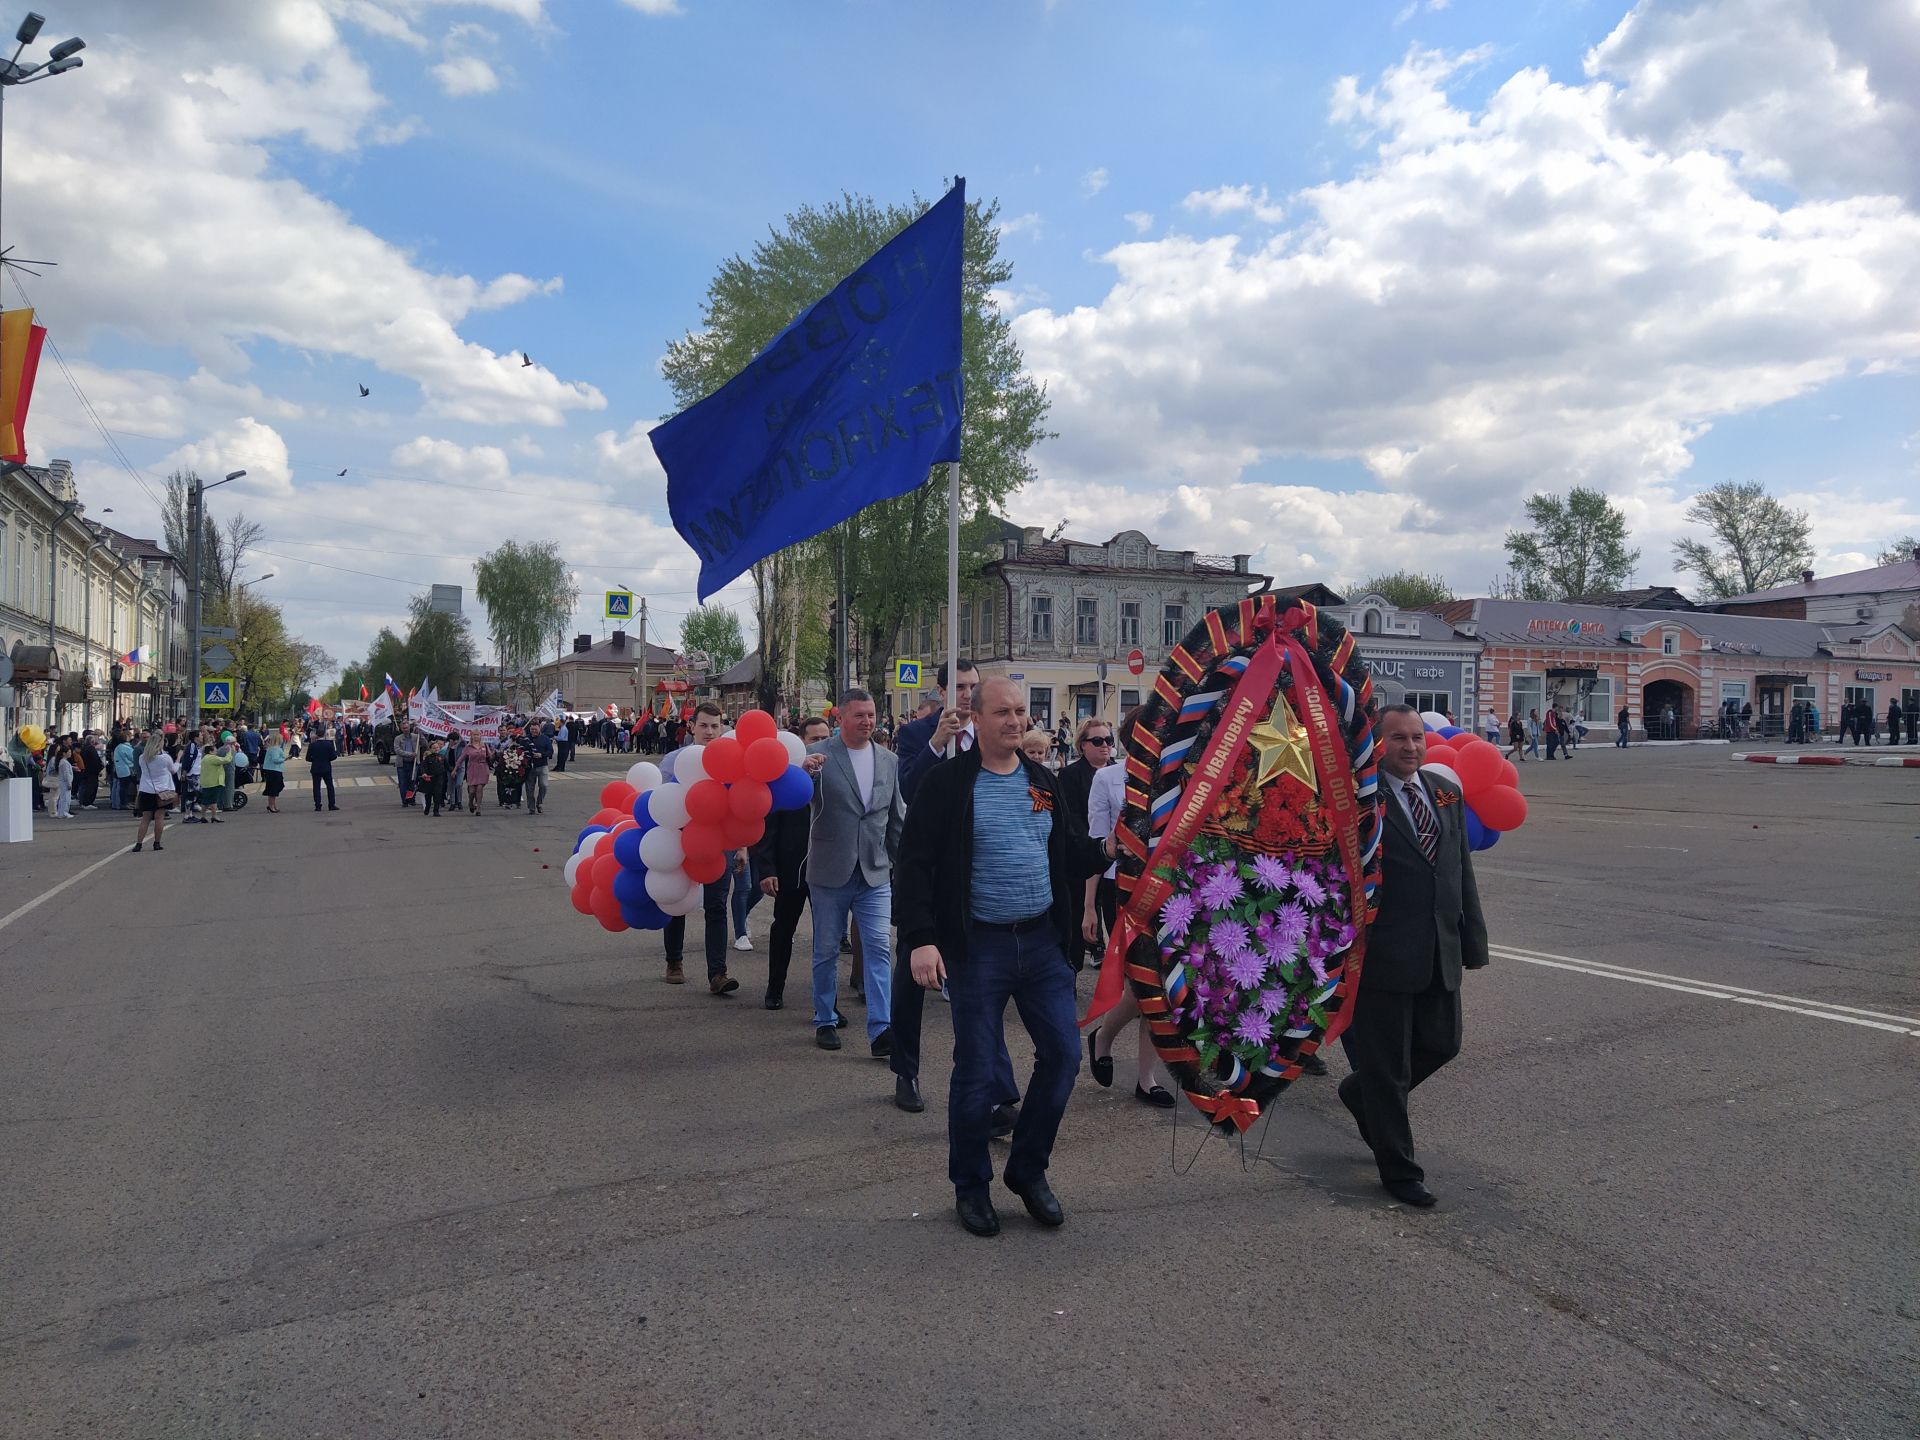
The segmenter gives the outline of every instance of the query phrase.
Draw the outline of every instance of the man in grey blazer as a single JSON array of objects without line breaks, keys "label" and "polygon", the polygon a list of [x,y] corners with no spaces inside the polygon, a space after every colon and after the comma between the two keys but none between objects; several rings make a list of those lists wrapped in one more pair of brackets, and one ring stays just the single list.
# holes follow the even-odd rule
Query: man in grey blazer
[{"label": "man in grey blazer", "polygon": [[1407,1106],[1409,1092],[1458,1054],[1462,1042],[1461,974],[1488,964],[1488,937],[1472,870],[1460,791],[1446,780],[1419,772],[1425,756],[1424,724],[1413,706],[1396,705],[1383,708],[1376,718],[1382,800],[1386,814],[1379,916],[1370,928],[1354,1013],[1341,1041],[1354,1071],[1340,1083],[1339,1094],[1375,1157],[1383,1186],[1401,1202],[1424,1208],[1436,1203],[1415,1157]]},{"label": "man in grey blazer", "polygon": [[806,876],[813,924],[813,983],[816,1042],[822,1049],[840,1050],[836,1004],[840,940],[851,912],[862,936],[868,1038],[872,1057],[884,1060],[891,1052],[891,867],[905,813],[895,754],[871,742],[878,718],[875,702],[865,690],[849,689],[839,700],[839,734],[808,748],[825,761],[815,774]]}]

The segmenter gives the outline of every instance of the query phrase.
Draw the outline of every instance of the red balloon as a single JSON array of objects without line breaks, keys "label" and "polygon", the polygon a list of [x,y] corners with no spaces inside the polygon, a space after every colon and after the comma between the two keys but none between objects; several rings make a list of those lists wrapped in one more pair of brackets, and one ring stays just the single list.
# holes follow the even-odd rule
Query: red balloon
[{"label": "red balloon", "polygon": [[1500,775],[1499,783],[1505,785],[1518,788],[1518,769],[1512,761],[1503,758]]},{"label": "red balloon", "polygon": [[1456,748],[1453,767],[1460,777],[1463,791],[1469,801],[1474,801],[1481,790],[1500,783],[1501,752],[1493,745],[1483,740],[1476,739]]},{"label": "red balloon", "polygon": [[[718,779],[708,778],[695,783],[686,793],[685,800],[690,823],[718,824],[729,812],[728,790]],[[711,752],[713,744],[705,748]]]},{"label": "red balloon", "polygon": [[724,845],[729,851],[739,849],[757,843],[763,836],[765,828],[765,819],[741,819],[730,815],[720,828]]},{"label": "red balloon", "polygon": [[617,779],[607,783],[600,792],[601,806],[624,812],[630,811],[637,792],[623,779]]},{"label": "red balloon", "polygon": [[1496,784],[1487,788],[1471,800],[1474,811],[1488,828],[1503,832],[1517,828],[1524,823],[1528,813],[1527,803],[1523,795],[1511,785]]},{"label": "red balloon", "polygon": [[758,709],[745,712],[740,716],[735,728],[735,735],[741,745],[750,749],[755,744],[763,740],[777,740],[778,732],[777,726],[772,716],[764,711]]},{"label": "red balloon", "polygon": [[613,824],[623,817],[623,812],[617,811],[610,808],[603,808],[595,812],[587,824],[602,827],[610,829]]},{"label": "red balloon", "polygon": [[744,773],[745,750],[738,738],[731,736],[723,736],[706,745],[702,755],[707,777],[724,785],[740,779]]},{"label": "red balloon", "polygon": [[591,904],[592,890],[590,882],[582,873],[586,867],[582,866],[577,869],[576,874],[580,876],[571,890],[570,896],[573,907],[578,912],[584,915],[593,913]]},{"label": "red balloon", "polygon": [[779,778],[786,770],[789,760],[785,747],[778,738],[770,737],[753,741],[746,750],[745,773],[749,780],[768,784]]},{"label": "red balloon", "polygon": [[581,871],[591,871],[591,883],[596,891],[610,888],[614,877],[620,872],[621,868],[618,858],[612,854],[611,846],[607,846],[594,856],[590,864],[581,866]]},{"label": "red balloon", "polygon": [[629,928],[621,915],[619,903],[609,888],[595,888],[592,899],[592,912],[604,929],[616,934]]},{"label": "red balloon", "polygon": [[[772,797],[769,785],[758,779],[744,779],[733,784],[728,791],[729,809],[733,818],[737,820],[761,820],[772,811]],[[777,741],[768,743],[778,745]],[[785,757],[782,749],[783,763]]]},{"label": "red balloon", "polygon": [[608,832],[610,842],[613,837],[618,835],[624,831],[637,828],[638,822],[630,816],[613,824]]},{"label": "red balloon", "polygon": [[681,830],[681,840],[684,853],[690,857],[696,856],[707,857],[720,855],[726,849],[720,826],[715,823],[692,821]]},{"label": "red balloon", "polygon": [[700,884],[709,884],[718,880],[725,874],[729,862],[724,853],[716,852],[709,854],[704,853],[697,855],[690,853],[686,856],[683,867],[689,878]]}]

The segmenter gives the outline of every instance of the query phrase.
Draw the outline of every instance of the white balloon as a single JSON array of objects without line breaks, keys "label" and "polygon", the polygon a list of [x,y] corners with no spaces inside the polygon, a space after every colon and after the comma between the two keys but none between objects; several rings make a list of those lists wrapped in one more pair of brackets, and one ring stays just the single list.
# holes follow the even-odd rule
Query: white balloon
[{"label": "white balloon", "polygon": [[1456,787],[1461,787],[1462,783],[1456,771],[1450,766],[1440,762],[1429,762],[1420,767],[1423,773],[1437,776],[1446,780]]},{"label": "white balloon", "polygon": [[647,794],[647,811],[659,827],[676,831],[684,827],[688,818],[686,809],[684,785],[675,783],[661,784]]},{"label": "white balloon", "polygon": [[605,830],[600,830],[589,834],[581,844],[577,853],[588,856],[596,855],[600,850],[602,846],[609,842],[609,833]]},{"label": "white balloon", "polygon": [[651,791],[662,783],[663,777],[659,767],[652,762],[643,760],[637,762],[628,769],[626,776],[627,783],[637,791],[643,793]]},{"label": "white balloon", "polygon": [[662,902],[661,909],[670,915],[684,916],[702,908],[704,903],[704,887],[690,882],[689,888],[684,896],[670,904]]},{"label": "white balloon", "polygon": [[668,904],[683,901],[692,885],[691,880],[679,869],[650,869],[646,873],[645,886],[648,894],[664,909]]},{"label": "white balloon", "polygon": [[806,755],[806,746],[799,736],[788,730],[781,730],[778,736],[786,751],[790,763],[794,765],[803,765]]},{"label": "white balloon", "polygon": [[702,748],[696,745],[689,745],[676,752],[674,759],[674,779],[684,786],[690,786],[707,777]]},{"label": "white balloon", "polygon": [[573,856],[565,863],[564,870],[565,883],[570,890],[575,883],[577,871],[590,857],[583,853],[578,853]]},{"label": "white balloon", "polygon": [[684,862],[684,851],[679,830],[657,826],[645,832],[639,843],[640,858],[650,872],[656,872],[677,870]]},{"label": "white balloon", "polygon": [[1435,711],[1421,712],[1421,718],[1425,724],[1429,725],[1436,729],[1448,727],[1451,723],[1443,713]]}]

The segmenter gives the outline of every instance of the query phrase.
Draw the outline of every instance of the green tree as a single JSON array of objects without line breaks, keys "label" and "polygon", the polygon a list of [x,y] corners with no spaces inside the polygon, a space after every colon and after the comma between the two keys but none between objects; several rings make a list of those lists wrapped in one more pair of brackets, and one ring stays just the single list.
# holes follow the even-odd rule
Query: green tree
[{"label": "green tree", "polygon": [[1767,493],[1761,483],[1726,481],[1696,495],[1687,509],[1687,519],[1707,527],[1712,543],[1688,536],[1675,543],[1675,568],[1696,574],[1704,598],[1723,599],[1794,582],[1813,561],[1809,514],[1791,509]]},{"label": "green tree", "polygon": [[[669,343],[663,369],[681,408],[707,396],[746,365],[773,337],[927,208],[926,202],[884,206],[867,197],[844,194],[833,203],[794,211],[747,255],[724,261],[708,288],[699,327]],[[967,404],[962,433],[963,513],[973,517],[962,542],[983,540],[996,525],[987,517],[1034,474],[1027,452],[1044,437],[1048,403],[1043,386],[1024,373],[1009,321],[988,298],[1012,280],[1012,264],[999,253],[998,202],[975,199],[968,203],[963,246],[962,373]],[[816,555],[845,541],[848,576],[858,578],[853,611],[871,684],[877,685],[891,656],[892,638],[909,615],[944,604],[945,486],[935,483],[872,506],[807,544]],[[789,605],[817,605],[817,597],[788,573],[755,576],[760,598],[756,606],[763,677],[787,670],[780,646],[794,643]]]},{"label": "green tree", "polygon": [[711,659],[710,675],[717,675],[744,657],[746,650],[740,619],[732,610],[709,603],[689,612],[683,620],[680,635],[682,652],[705,651]]},{"label": "green tree", "polygon": [[1531,530],[1507,532],[1504,544],[1522,597],[1535,600],[1577,601],[1588,595],[1622,588],[1637,563],[1640,551],[1626,547],[1628,532],[1625,517],[1602,492],[1575,485],[1565,498],[1538,492],[1524,503]]},{"label": "green tree", "polygon": [[1881,566],[1893,564],[1912,559],[1920,552],[1920,538],[1908,533],[1892,542],[1876,556],[1876,565]]},{"label": "green tree", "polygon": [[396,673],[396,680],[411,689],[431,680],[437,693],[448,699],[460,698],[467,676],[472,672],[476,659],[476,648],[466,616],[432,610],[429,595],[414,595],[409,601],[409,623],[404,645],[403,663],[409,668],[406,677]]},{"label": "green tree", "polygon": [[523,545],[510,539],[475,562],[476,593],[488,611],[488,629],[503,676],[529,677],[549,638],[558,648],[563,642],[580,594],[574,576],[554,542],[544,541]]},{"label": "green tree", "polygon": [[1445,579],[1440,574],[1426,574],[1402,569],[1388,573],[1377,573],[1359,583],[1358,592],[1379,594],[1399,610],[1418,610],[1452,601],[1457,598]]}]

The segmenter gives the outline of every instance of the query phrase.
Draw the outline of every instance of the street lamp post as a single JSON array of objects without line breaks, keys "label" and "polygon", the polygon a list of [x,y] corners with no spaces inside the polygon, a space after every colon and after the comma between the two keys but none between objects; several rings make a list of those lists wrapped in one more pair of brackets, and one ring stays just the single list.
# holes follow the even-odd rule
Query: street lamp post
[{"label": "street lamp post", "polygon": [[199,671],[201,663],[202,633],[203,494],[205,489],[216,488],[245,476],[247,472],[243,469],[228,473],[223,480],[203,485],[196,473],[189,491],[190,557],[190,649],[192,696],[190,707],[190,727],[197,732],[200,723],[201,691]]},{"label": "street lamp post", "polygon": [[[39,13],[29,12],[16,31],[17,48],[12,57],[0,62],[0,135],[3,135],[5,90],[17,86],[37,82],[82,66],[83,61],[76,56],[86,43],[76,36],[52,47],[48,61],[23,66],[19,59],[26,47],[36,39],[46,20]],[[11,260],[2,240],[0,240],[0,264],[22,263]]]}]

